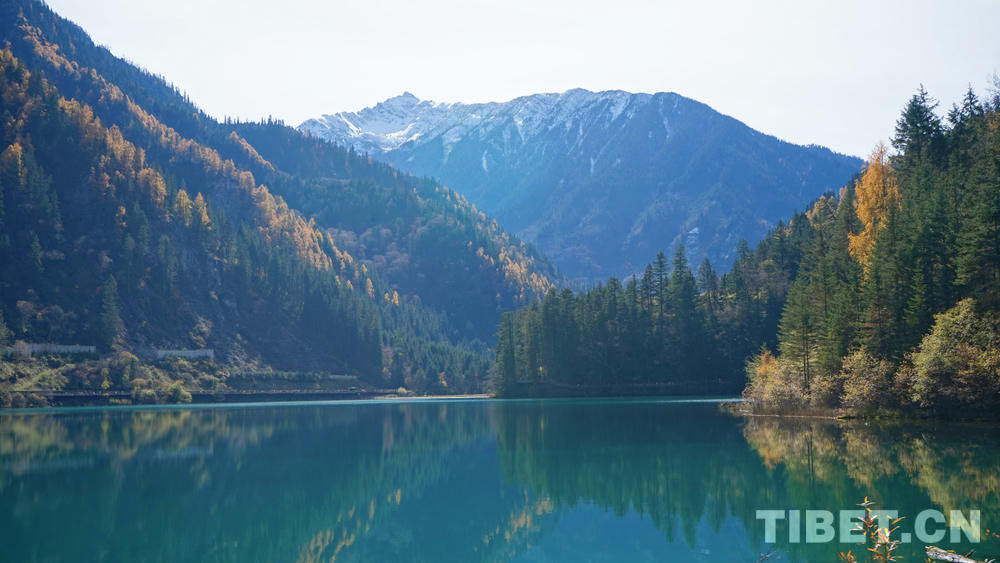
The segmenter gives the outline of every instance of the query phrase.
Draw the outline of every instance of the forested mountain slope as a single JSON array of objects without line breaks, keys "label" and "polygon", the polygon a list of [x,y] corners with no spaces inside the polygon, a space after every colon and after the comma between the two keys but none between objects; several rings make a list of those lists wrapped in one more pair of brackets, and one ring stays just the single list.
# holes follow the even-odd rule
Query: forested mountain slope
[{"label": "forested mountain slope", "polygon": [[741,237],[755,244],[777,223],[826,191],[838,188],[862,167],[861,159],[836,154],[822,147],[793,145],[756,131],[693,100],[671,93],[635,94],[619,91],[597,92],[571,90],[561,94],[537,94],[502,103],[446,104],[422,101],[407,93],[356,113],[345,112],[306,121],[299,128],[392,163],[404,171],[435,176],[544,252],[570,277],[593,281],[636,273],[661,249],[670,253],[683,242],[694,264],[707,257],[723,271],[733,264]]},{"label": "forested mountain slope", "polygon": [[[147,161],[145,153],[123,138],[117,127],[104,128],[87,106],[61,98],[48,82],[27,70],[9,51],[0,52],[0,75],[7,146],[0,155],[0,183],[3,187],[2,257],[3,309],[13,338],[36,342],[96,344],[104,351],[143,348],[215,348],[219,361],[248,370],[271,366],[283,369],[352,372],[372,382],[402,381],[410,367],[425,372],[442,368],[472,387],[481,371],[479,355],[453,349],[447,340],[451,330],[445,318],[417,305],[376,298],[375,290],[388,291],[386,284],[332,244],[330,236],[304,222],[278,203],[246,173],[237,173],[229,163],[212,160],[210,151],[179,155],[179,163],[202,168],[203,179],[189,173],[183,180]],[[208,203],[196,188],[200,185],[217,200],[227,198],[232,214]],[[87,388],[87,380],[63,382],[65,386]]]},{"label": "forested mountain slope", "polygon": [[[253,124],[214,121],[168,84],[95,46],[80,28],[58,17],[41,3],[23,0],[0,5],[0,23],[6,42],[2,57],[3,148],[0,152],[0,250],[3,254],[0,287],[1,340],[96,344],[104,351],[143,348],[215,348],[217,361],[246,370],[274,369],[353,373],[374,384],[441,390],[478,389],[485,371],[487,347],[474,339],[490,339],[501,310],[542,295],[558,275],[548,262],[465,201],[433,181],[414,177],[271,121]],[[102,382],[70,379],[54,385],[85,387]]]},{"label": "forested mountain slope", "polygon": [[[294,214],[316,221],[316,226],[329,232],[360,264],[378,271],[400,298],[418,299],[446,314],[462,338],[491,340],[494,321],[500,312],[540,296],[560,276],[553,266],[530,246],[524,244],[465,201],[433,181],[409,176],[381,163],[302,134],[277,122],[248,123],[216,122],[159,77],[153,76],[95,46],[83,31],[38,3],[25,0],[6,4],[2,23],[14,54],[45,74],[64,95],[90,105],[105,125],[117,125],[124,136],[157,161],[176,159],[170,150],[159,148],[163,140],[190,142],[217,153],[219,160],[231,160],[235,170],[249,172],[269,193],[287,203]],[[469,281],[464,284],[453,283],[458,277]]]}]

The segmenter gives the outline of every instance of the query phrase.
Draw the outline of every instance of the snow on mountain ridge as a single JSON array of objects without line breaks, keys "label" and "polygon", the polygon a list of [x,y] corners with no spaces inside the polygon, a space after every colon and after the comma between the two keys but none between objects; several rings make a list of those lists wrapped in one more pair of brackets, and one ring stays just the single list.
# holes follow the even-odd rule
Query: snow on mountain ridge
[{"label": "snow on mountain ridge", "polygon": [[861,166],[859,161],[818,148],[798,147],[757,131],[694,100],[673,93],[635,94],[619,90],[599,92],[576,89],[560,93],[535,94],[501,102],[471,104],[422,101],[408,92],[359,111],[326,115],[302,124],[299,129],[397,165],[404,172],[433,177],[456,190],[483,211],[551,257],[568,276],[593,282],[611,275],[628,276],[651,259],[651,253],[685,244],[692,264],[707,256],[720,268],[727,268],[732,262],[738,240],[758,241],[775,222],[826,190],[840,186]]},{"label": "snow on mountain ridge", "polygon": [[479,136],[483,137],[498,126],[513,125],[522,144],[544,131],[563,125],[569,132],[577,119],[578,140],[584,136],[585,125],[579,116],[597,114],[603,116],[603,128],[610,126],[628,109],[627,119],[654,97],[648,94],[633,94],[619,90],[596,92],[573,88],[560,94],[548,93],[520,97],[509,101],[470,104],[437,102],[422,100],[407,92],[356,112],[340,112],[305,121],[298,128],[339,144],[354,146],[357,151],[375,154],[390,152],[411,141],[418,144],[440,136],[444,145],[445,161],[453,145],[475,129],[480,129]]}]

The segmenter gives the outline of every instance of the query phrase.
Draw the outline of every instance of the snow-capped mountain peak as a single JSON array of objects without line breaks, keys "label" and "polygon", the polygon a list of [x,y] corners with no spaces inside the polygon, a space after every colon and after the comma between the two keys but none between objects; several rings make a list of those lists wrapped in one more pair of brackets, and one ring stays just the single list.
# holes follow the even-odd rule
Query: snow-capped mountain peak
[{"label": "snow-capped mountain peak", "polygon": [[761,133],[700,103],[673,93],[637,94],[617,90],[598,92],[575,88],[562,93],[533,94],[504,102],[467,104],[424,101],[407,92],[360,111],[331,114],[304,122],[299,129],[389,162],[404,171],[438,178],[523,239],[537,244],[567,275],[596,281],[610,274],[628,275],[653,258],[657,250],[669,250],[684,242],[694,265],[707,256],[721,269],[728,267],[740,237],[755,243],[774,223],[829,189],[839,188],[860,166],[860,161],[817,147],[798,147]]},{"label": "snow-capped mountain peak", "polygon": [[[560,94],[547,93],[521,97],[510,101],[472,104],[444,103],[422,100],[407,92],[356,112],[342,112],[308,120],[298,128],[341,145],[352,146],[358,151],[376,155],[393,151],[411,141],[417,144],[441,136],[446,149],[474,129],[483,128],[485,133],[504,125],[511,126],[517,131],[518,141],[523,144],[540,133],[561,125],[568,129],[581,113],[593,114],[596,109],[604,118],[592,120],[594,125],[610,126],[628,108],[649,103],[653,96],[646,94],[632,94],[621,91],[592,92],[581,89],[573,89]],[[582,122],[577,124],[579,129],[585,126]]]}]

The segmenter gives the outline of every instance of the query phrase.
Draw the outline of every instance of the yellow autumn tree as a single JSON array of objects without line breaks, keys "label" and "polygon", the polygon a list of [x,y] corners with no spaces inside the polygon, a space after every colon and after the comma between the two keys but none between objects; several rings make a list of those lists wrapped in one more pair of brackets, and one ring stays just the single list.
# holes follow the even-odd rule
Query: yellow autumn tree
[{"label": "yellow autumn tree", "polygon": [[192,204],[193,213],[192,218],[193,219],[195,228],[203,230],[211,230],[210,220],[207,209],[206,203],[201,193],[199,192]]},{"label": "yellow autumn tree", "polygon": [[8,189],[23,190],[26,183],[24,173],[23,158],[23,149],[19,142],[15,142],[6,148],[0,155],[0,174],[4,183]]},{"label": "yellow autumn tree", "polygon": [[176,192],[174,207],[174,214],[185,226],[189,226],[191,224],[192,214],[192,201],[187,193],[184,189],[180,189]]},{"label": "yellow autumn tree", "polygon": [[849,234],[849,247],[851,255],[864,267],[866,274],[869,268],[873,246],[879,232],[886,226],[887,222],[901,207],[901,199],[896,178],[888,158],[888,148],[880,141],[872,151],[862,175],[855,185],[855,202],[857,215],[864,228],[860,234]]},{"label": "yellow autumn tree", "polygon": [[149,199],[162,209],[164,203],[167,195],[166,185],[159,173],[150,168],[142,168],[137,175],[139,186]]}]

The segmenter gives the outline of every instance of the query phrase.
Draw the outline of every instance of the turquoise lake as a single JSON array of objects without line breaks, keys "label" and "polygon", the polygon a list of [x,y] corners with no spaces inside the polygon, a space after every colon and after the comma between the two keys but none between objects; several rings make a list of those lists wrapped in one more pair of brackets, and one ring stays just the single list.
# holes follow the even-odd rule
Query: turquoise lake
[{"label": "turquoise lake", "polygon": [[[910,541],[899,548],[906,561],[923,561],[921,535],[944,534],[937,546],[962,552],[975,548],[980,558],[1000,556],[1000,547],[985,531],[1000,528],[1000,437],[997,425],[952,423],[885,423],[736,416],[720,411],[717,401],[651,399],[490,401],[453,399],[25,411],[0,413],[0,560],[7,562],[169,562],[192,561],[325,563],[346,562],[755,562],[768,548],[776,551],[769,561],[838,561],[837,552],[864,549],[840,539],[840,512],[854,509],[867,496],[878,508],[897,510]],[[974,515],[978,513],[981,544],[972,542]],[[772,538],[760,511],[772,511]],[[967,522],[951,521],[953,509]],[[827,512],[837,521],[825,527]]]}]

